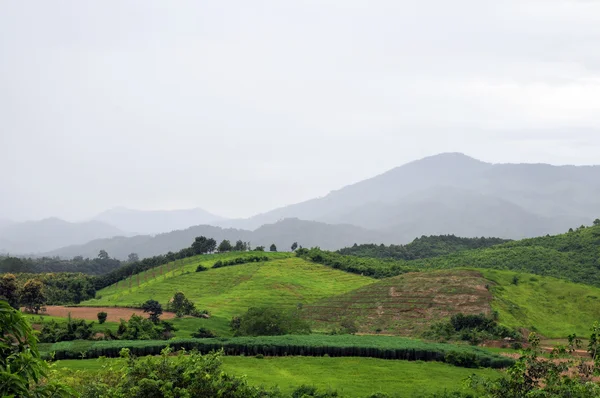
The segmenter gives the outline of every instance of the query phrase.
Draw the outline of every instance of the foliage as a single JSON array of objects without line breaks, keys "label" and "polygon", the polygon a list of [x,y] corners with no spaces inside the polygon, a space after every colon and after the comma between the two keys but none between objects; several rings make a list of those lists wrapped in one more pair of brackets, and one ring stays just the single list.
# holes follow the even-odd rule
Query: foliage
[{"label": "foliage", "polygon": [[350,256],[346,256],[336,253],[325,251],[318,248],[310,249],[296,249],[297,256],[310,261],[343,271],[376,278],[384,278],[399,275],[408,272],[415,271],[407,266],[403,263],[389,260],[383,260]]},{"label": "foliage", "polygon": [[423,236],[414,240],[410,243],[405,245],[394,245],[386,246],[382,244],[378,245],[374,244],[363,244],[337,250],[339,254],[371,258],[385,258],[399,260],[412,260],[436,257],[460,251],[484,248],[508,242],[509,240],[498,238],[464,238],[453,235],[440,235],[438,236]]},{"label": "foliage", "polygon": [[203,264],[198,264],[198,265],[195,271],[198,272],[200,272],[207,271],[209,268],[202,265]]},{"label": "foliage", "polygon": [[280,396],[278,392],[249,386],[244,379],[229,375],[222,371],[221,353],[212,353],[205,355],[201,355],[195,352],[188,352],[182,351],[173,356],[171,348],[166,348],[161,351],[160,356],[153,357],[137,358],[132,357],[127,350],[123,350],[122,357],[126,359],[125,365],[116,369],[107,369],[92,375],[83,374],[81,378],[76,379],[71,383],[81,394],[81,398],[119,398],[123,397],[134,398],[169,397],[219,397],[242,398],[275,397]]},{"label": "foliage", "polygon": [[235,336],[270,336],[292,334],[310,334],[310,327],[305,321],[301,319],[298,311],[288,311],[270,307],[252,307],[243,315],[239,319],[239,325],[232,323]]},{"label": "foliage", "polygon": [[591,381],[594,374],[598,374],[598,361],[591,368],[581,359],[578,364],[574,360],[560,357],[566,352],[562,346],[554,349],[549,359],[541,357],[540,340],[536,333],[531,333],[529,337],[530,347],[526,350],[514,365],[509,368],[504,376],[497,380],[491,380],[477,376],[470,376],[469,381],[470,387],[476,389],[479,396],[493,398],[549,397],[596,398],[600,397],[600,385]]},{"label": "foliage", "polygon": [[99,323],[100,324],[104,324],[106,320],[108,315],[107,313],[102,311],[103,312],[98,312],[97,316]]},{"label": "foliage", "polygon": [[72,304],[76,304],[88,299],[94,298],[96,293],[94,285],[94,277],[80,273],[54,273],[24,274],[16,274],[18,283],[21,288],[28,280],[33,279],[41,281],[44,286],[44,294],[46,298],[46,304],[51,305]]},{"label": "foliage", "polygon": [[83,340],[91,338],[93,334],[93,322],[88,323],[82,319],[72,319],[69,313],[69,315],[66,323],[59,323],[54,320],[50,320],[49,322],[44,322],[40,334],[40,341],[44,343],[54,343],[64,341],[69,341],[82,339]]},{"label": "foliage", "polygon": [[277,248],[275,244],[274,243],[272,244],[271,245],[269,250],[272,252],[277,252]]},{"label": "foliage", "polygon": [[142,306],[142,308],[145,313],[149,313],[149,318],[152,322],[156,324],[160,321],[160,316],[163,312],[161,304],[158,301],[150,299],[145,302]]},{"label": "foliage", "polygon": [[11,273],[81,273],[95,275],[106,273],[119,268],[122,264],[119,260],[110,258],[85,258],[78,256],[71,259],[62,259],[58,257],[21,258],[6,256],[8,257],[0,257],[0,273],[10,272]]},{"label": "foliage", "polygon": [[122,319],[117,330],[116,336],[109,332],[109,337],[125,340],[165,340],[171,338],[176,329],[170,322],[162,321],[156,323],[151,320],[132,314],[131,318],[126,322]]},{"label": "foliage", "polygon": [[110,272],[95,278],[94,283],[96,289],[99,290],[120,281],[131,277],[144,271],[173,262],[198,255],[210,253],[215,250],[216,243],[213,238],[208,239],[202,236],[196,237],[191,246],[174,253],[172,252],[162,255],[146,258],[140,261],[133,262],[122,266]]},{"label": "foliage", "polygon": [[243,264],[257,262],[265,262],[270,260],[269,256],[252,255],[248,256],[238,257],[232,259],[226,260],[219,260],[215,262],[212,268],[219,268],[227,266]]},{"label": "foliage", "polygon": [[21,293],[20,302],[25,306],[28,311],[33,312],[37,314],[46,302],[46,297],[44,293],[44,286],[42,282],[36,279],[33,279],[26,282],[23,287]]},{"label": "foliage", "polygon": [[86,350],[88,359],[101,356],[118,357],[121,348],[128,348],[133,355],[158,355],[167,344],[176,349],[197,350],[203,353],[221,349],[228,355],[240,355],[253,356],[257,354],[268,356],[322,356],[326,354],[332,357],[367,357],[387,359],[433,361],[446,362],[449,352],[465,353],[462,357],[470,357],[473,362],[466,364],[470,367],[504,368],[513,364],[514,360],[491,353],[478,347],[425,342],[419,340],[386,336],[367,336],[345,335],[332,336],[331,335],[296,335],[220,338],[184,339],[172,339],[167,342],[161,341],[87,341],[72,347],[66,343],[57,343],[46,349],[54,354],[55,359],[70,359],[79,358],[82,350]]},{"label": "foliage", "polygon": [[233,247],[230,242],[230,241],[225,239],[220,243],[218,247],[218,251],[222,253],[232,251]]},{"label": "foliage", "polygon": [[14,274],[7,273],[3,275],[0,279],[0,300],[6,300],[10,306],[16,309],[19,309],[19,300],[20,302],[19,293],[19,289],[16,278]]},{"label": "foliage", "polygon": [[214,332],[210,330],[203,327],[200,327],[196,332],[192,333],[192,337],[197,338],[212,338],[217,337]]},{"label": "foliage", "polygon": [[199,316],[200,312],[196,308],[194,303],[185,297],[184,292],[177,292],[170,301],[167,306],[167,311],[175,312],[177,317],[181,317],[186,315]]},{"label": "foliage", "polygon": [[466,315],[459,313],[452,316],[449,321],[437,323],[431,326],[430,330],[425,333],[424,337],[445,341],[454,340],[458,340],[467,341],[472,344],[476,345],[488,340],[494,340],[508,338],[512,340],[517,340],[521,339],[521,335],[516,331],[500,325],[493,319],[488,317],[483,314],[475,315]]},{"label": "foliage", "polygon": [[294,242],[291,247],[291,251],[295,251],[298,247],[298,243],[296,242]]},{"label": "foliage", "polygon": [[71,391],[55,381],[50,381],[46,378],[48,374],[48,365],[41,359],[37,346],[37,341],[30,326],[20,312],[14,309],[5,301],[0,300],[0,396],[5,397],[69,397],[74,395]]}]

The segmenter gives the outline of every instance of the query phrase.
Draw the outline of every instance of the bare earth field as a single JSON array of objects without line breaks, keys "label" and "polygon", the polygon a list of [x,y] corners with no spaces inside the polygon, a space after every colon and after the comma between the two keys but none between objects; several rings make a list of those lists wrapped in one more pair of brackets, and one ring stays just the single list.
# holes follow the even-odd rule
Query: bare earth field
[{"label": "bare earth field", "polygon": [[[60,317],[67,317],[70,312],[73,318],[89,320],[92,321],[97,319],[97,313],[102,311],[108,313],[107,321],[118,322],[122,319],[127,320],[134,314],[146,317],[148,314],[139,309],[131,308],[105,307],[76,307],[54,306],[47,306],[46,309],[45,315]],[[163,312],[160,319],[171,319],[175,318],[175,313],[169,312]]]}]

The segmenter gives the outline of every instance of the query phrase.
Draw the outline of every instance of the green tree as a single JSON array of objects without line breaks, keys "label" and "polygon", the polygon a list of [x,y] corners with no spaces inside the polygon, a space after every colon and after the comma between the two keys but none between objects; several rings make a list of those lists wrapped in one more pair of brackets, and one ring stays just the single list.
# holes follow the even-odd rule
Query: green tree
[{"label": "green tree", "polygon": [[271,307],[252,307],[243,315],[239,319],[239,327],[233,318],[231,324],[236,336],[260,336],[275,335],[298,334],[310,334],[310,325],[300,318],[298,311],[287,311]]},{"label": "green tree", "polygon": [[259,251],[264,252],[265,248],[264,246],[258,246],[253,250],[255,251]]},{"label": "green tree", "polygon": [[181,317],[185,315],[196,315],[198,311],[197,310],[194,303],[185,297],[184,292],[176,292],[171,300],[168,305],[167,309],[173,312],[175,312],[177,317]]},{"label": "green tree", "polygon": [[145,302],[142,306],[142,308],[145,313],[149,313],[149,318],[153,323],[157,324],[160,320],[160,316],[163,312],[161,304],[157,300],[150,299]]},{"label": "green tree", "polygon": [[101,324],[105,323],[108,314],[105,312],[98,312],[97,315],[97,319],[98,317],[99,324]]},{"label": "green tree", "polygon": [[277,252],[277,248],[275,244],[273,243],[270,247],[270,251],[273,252]]},{"label": "green tree", "polygon": [[110,258],[107,252],[108,251],[101,249],[103,250],[100,250],[98,255],[98,259],[103,260],[108,260]]},{"label": "green tree", "polygon": [[137,253],[130,253],[128,256],[128,262],[130,263],[137,262],[139,261],[139,257]]},{"label": "green tree", "polygon": [[0,299],[4,299],[8,302],[10,306],[16,309],[19,309],[19,294],[16,275],[9,273],[3,275],[0,279]]},{"label": "green tree", "polygon": [[234,251],[244,251],[246,250],[246,246],[244,242],[240,240],[237,240],[235,245],[233,248]]},{"label": "green tree", "polygon": [[224,240],[219,244],[218,249],[218,251],[221,252],[227,252],[231,251],[233,247],[232,246],[229,240]]},{"label": "green tree", "polygon": [[298,248],[298,243],[296,242],[294,242],[291,247],[291,250],[294,251]]},{"label": "green tree", "polygon": [[595,219],[593,223],[594,226],[600,226],[600,218],[596,219]]},{"label": "green tree", "polygon": [[25,306],[28,311],[38,313],[41,308],[42,308],[46,301],[46,297],[44,291],[44,286],[42,282],[36,279],[31,279],[26,282],[23,287],[21,295],[21,303]]},{"label": "green tree", "polygon": [[0,397],[21,397],[25,398],[42,397],[73,397],[77,395],[72,390],[54,381],[41,382],[43,380],[53,380],[48,375],[48,365],[41,359],[37,346],[37,340],[31,327],[20,312],[9,306],[6,301],[0,301]]}]

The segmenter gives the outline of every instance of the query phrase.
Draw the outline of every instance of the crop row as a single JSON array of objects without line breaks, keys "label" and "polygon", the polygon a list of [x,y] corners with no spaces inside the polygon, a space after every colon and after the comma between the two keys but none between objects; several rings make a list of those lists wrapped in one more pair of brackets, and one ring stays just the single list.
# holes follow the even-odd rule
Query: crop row
[{"label": "crop row", "polygon": [[462,346],[438,343],[428,343],[417,340],[383,336],[343,336],[307,335],[305,336],[278,336],[195,339],[176,339],[168,341],[107,341],[89,342],[90,345],[57,343],[49,347],[45,347],[44,356],[56,359],[69,359],[105,357],[118,357],[122,348],[128,348],[132,354],[138,356],[159,354],[162,349],[168,345],[175,349],[197,350],[202,353],[223,349],[226,355],[306,356],[325,356],[369,357],[387,359],[434,361],[445,362],[464,367],[480,367],[503,368],[515,363],[512,359],[499,356],[471,346]]}]

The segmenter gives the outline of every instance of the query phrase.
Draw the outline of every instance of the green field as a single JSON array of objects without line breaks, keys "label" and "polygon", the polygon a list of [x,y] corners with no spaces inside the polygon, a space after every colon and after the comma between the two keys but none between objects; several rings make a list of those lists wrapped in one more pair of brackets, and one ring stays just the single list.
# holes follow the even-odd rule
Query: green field
[{"label": "green field", "polygon": [[[181,291],[194,302],[199,309],[206,309],[210,311],[214,319],[190,321],[185,321],[191,324],[213,328],[226,334],[227,326],[232,316],[241,314],[252,306],[270,306],[292,308],[301,303],[305,304],[352,290],[374,282],[374,279],[340,271],[316,264],[282,253],[276,253],[272,261],[231,266],[199,272],[193,272],[199,263],[208,267],[213,266],[215,259],[205,255],[204,261],[189,264],[182,275],[180,271],[142,283],[131,288],[121,282],[120,287],[113,285],[99,291],[95,299],[81,303],[82,306],[137,306],[149,299],[156,299],[165,306],[175,292]],[[143,274],[140,279],[144,281]]]},{"label": "green field", "polygon": [[[600,319],[600,288],[571,282],[551,277],[497,270],[481,269],[486,278],[493,282],[492,291],[494,296],[492,307],[499,312],[499,320],[502,324],[512,327],[523,327],[533,331],[537,331],[544,336],[550,338],[564,338],[572,333],[585,337],[589,334],[590,328],[594,322]],[[517,284],[513,284],[514,275],[518,278]]]},{"label": "green field", "polygon": [[[467,369],[434,362],[420,362],[396,361],[368,358],[354,358],[342,357],[338,358],[316,357],[266,357],[262,359],[251,357],[238,357],[224,356],[223,361],[223,371],[239,376],[246,376],[250,384],[271,387],[277,386],[284,392],[290,392],[301,384],[312,385],[320,388],[337,390],[343,397],[363,397],[371,393],[382,392],[399,397],[412,397],[437,392],[458,390],[462,388],[462,380],[472,374],[494,378],[500,375],[498,371],[487,369]],[[55,365],[60,373],[67,374],[75,370],[90,372],[97,371],[107,364],[115,365],[124,362],[119,359],[93,359],[89,360],[60,360]]]}]

